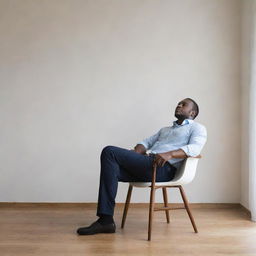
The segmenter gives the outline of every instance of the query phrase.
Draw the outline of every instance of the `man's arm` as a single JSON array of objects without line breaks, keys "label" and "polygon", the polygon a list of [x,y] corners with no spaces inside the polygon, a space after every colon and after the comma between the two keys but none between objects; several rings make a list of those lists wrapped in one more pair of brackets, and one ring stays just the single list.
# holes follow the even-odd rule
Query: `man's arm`
[{"label": "man's arm", "polygon": [[201,125],[202,126],[197,126],[192,132],[191,136],[187,145],[181,147],[180,149],[163,153],[156,154],[154,161],[157,165],[158,166],[162,166],[166,163],[165,162],[173,158],[179,158],[194,157],[199,155],[207,139],[207,132],[205,127]]},{"label": "man's arm", "polygon": [[140,142],[134,147],[134,151],[141,154],[146,154],[147,149],[150,149],[154,144],[157,140],[160,134],[161,130],[161,128],[157,133],[147,138]]}]

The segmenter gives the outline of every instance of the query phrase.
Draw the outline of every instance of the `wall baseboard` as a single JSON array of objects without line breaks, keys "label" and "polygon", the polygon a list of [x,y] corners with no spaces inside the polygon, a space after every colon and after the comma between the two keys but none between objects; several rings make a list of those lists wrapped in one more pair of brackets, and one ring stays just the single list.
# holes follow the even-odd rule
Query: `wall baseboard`
[{"label": "wall baseboard", "polygon": [[[76,202],[78,203],[70,202],[0,202],[0,208],[5,207],[58,207],[80,207],[85,208],[83,207],[92,208],[96,208],[97,204],[96,202]],[[234,208],[240,208],[244,210],[248,215],[250,215],[250,211],[239,203],[189,203],[190,207],[194,209],[213,209]],[[142,208],[148,207],[148,203],[130,203],[131,206],[140,207],[144,207]],[[182,207],[184,203],[168,203],[173,207]],[[123,207],[125,203],[116,203],[117,208],[118,207]],[[156,205],[162,205],[162,203],[156,203]]]}]

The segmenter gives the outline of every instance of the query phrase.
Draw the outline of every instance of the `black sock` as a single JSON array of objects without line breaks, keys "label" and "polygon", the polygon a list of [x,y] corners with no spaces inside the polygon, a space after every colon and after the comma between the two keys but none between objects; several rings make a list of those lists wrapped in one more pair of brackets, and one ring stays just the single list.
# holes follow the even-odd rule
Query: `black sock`
[{"label": "black sock", "polygon": [[102,214],[98,217],[100,218],[96,221],[103,225],[105,225],[109,224],[114,223],[114,220],[112,215],[108,215]]}]

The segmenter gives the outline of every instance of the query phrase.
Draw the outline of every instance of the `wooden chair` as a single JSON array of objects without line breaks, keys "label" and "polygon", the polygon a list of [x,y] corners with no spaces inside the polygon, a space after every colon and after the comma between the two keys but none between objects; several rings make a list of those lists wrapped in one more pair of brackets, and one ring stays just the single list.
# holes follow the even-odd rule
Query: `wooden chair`
[{"label": "wooden chair", "polygon": [[[202,156],[198,156],[196,157],[189,157],[184,160],[182,165],[176,172],[174,179],[168,182],[156,182],[156,164],[153,165],[152,176],[152,182],[130,182],[129,185],[126,201],[123,214],[121,228],[124,228],[125,223],[130,201],[133,187],[141,187],[139,188],[151,187],[150,200],[149,209],[148,232],[148,241],[152,240],[151,239],[152,226],[153,216],[154,211],[165,211],[166,215],[167,223],[170,223],[169,210],[186,209],[187,212],[195,232],[198,233],[198,231],[193,217],[190,209],[189,208],[189,204],[184,191],[182,185],[190,183],[194,179],[196,172],[198,161]],[[179,188],[180,193],[184,203],[184,207],[177,207],[173,208],[168,206],[167,188]],[[163,195],[164,207],[159,208],[155,207],[155,191],[160,188],[162,188]]]}]

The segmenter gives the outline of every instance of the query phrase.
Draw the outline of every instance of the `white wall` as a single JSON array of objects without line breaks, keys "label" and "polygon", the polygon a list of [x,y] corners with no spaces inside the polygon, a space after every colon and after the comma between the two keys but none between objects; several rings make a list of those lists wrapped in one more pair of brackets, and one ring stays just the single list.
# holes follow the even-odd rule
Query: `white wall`
[{"label": "white wall", "polygon": [[249,102],[251,67],[252,43],[253,17],[252,13],[253,5],[253,0],[243,0],[242,11],[242,40],[241,63],[241,69],[242,73],[241,80],[242,104],[241,122],[242,124],[241,136],[242,140],[242,150],[241,173],[241,204],[249,209],[249,112]]},{"label": "white wall", "polygon": [[[240,91],[240,0],[189,0],[185,1],[173,0],[148,1],[138,0],[128,1],[40,0],[0,0],[0,76],[1,156],[0,201],[53,202],[93,202],[97,200],[99,177],[99,155],[104,145],[115,145],[128,148],[174,120],[173,113],[176,103],[185,97],[191,97],[198,101],[200,108],[199,121],[207,126],[209,138],[194,182],[185,188],[191,202],[240,202],[240,196]],[[134,191],[133,201],[140,202],[148,200],[148,192]],[[116,201],[124,201],[127,187],[121,183]],[[175,192],[171,197],[172,202],[181,201]]]},{"label": "white wall", "polygon": [[256,63],[256,4],[254,0],[243,0],[243,10],[242,29],[243,33],[242,38],[242,50],[241,54],[242,58],[242,78],[241,82],[242,88],[242,140],[242,144],[241,187],[241,204],[243,205],[251,211],[251,219],[256,222],[256,162],[255,158],[256,148],[256,104],[255,100],[256,96],[256,77],[255,73]]}]

